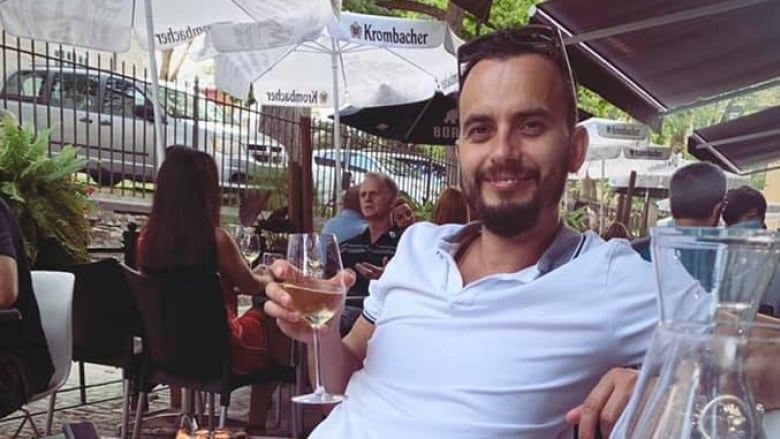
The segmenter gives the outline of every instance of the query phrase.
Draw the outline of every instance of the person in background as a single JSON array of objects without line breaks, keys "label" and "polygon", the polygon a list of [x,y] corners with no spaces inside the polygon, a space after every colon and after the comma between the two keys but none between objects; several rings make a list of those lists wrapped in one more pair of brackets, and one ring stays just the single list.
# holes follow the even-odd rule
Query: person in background
[{"label": "person in background", "polygon": [[[138,244],[138,267],[142,273],[163,273],[170,270],[189,269],[219,272],[231,337],[231,367],[236,374],[247,374],[261,371],[271,366],[271,359],[263,322],[264,316],[261,308],[254,307],[238,316],[236,312],[236,291],[246,295],[261,295],[269,279],[266,267],[251,272],[233,238],[220,227],[220,211],[221,201],[216,163],[209,154],[182,146],[168,147],[165,159],[158,173],[151,213],[146,225],[140,234]],[[265,431],[265,421],[275,384],[253,386],[252,405],[250,412],[250,428],[254,434]]]},{"label": "person in background", "polygon": [[[761,192],[745,185],[735,189],[729,190],[726,196],[726,206],[722,214],[724,223],[729,227],[752,229],[767,229],[765,219],[767,207],[766,200]],[[776,271],[761,302],[761,311],[769,315],[780,316],[780,266]]]},{"label": "person in background", "polygon": [[762,193],[749,186],[745,185],[738,188],[729,190],[726,196],[726,206],[723,210],[722,216],[723,220],[727,227],[734,227],[759,229],[766,229],[765,218],[767,207],[767,203]]},{"label": "person in background", "polygon": [[[488,33],[459,47],[460,85],[460,133],[455,150],[462,170],[461,183],[466,199],[481,221],[465,225],[418,223],[406,230],[382,277],[371,284],[362,315],[344,339],[334,329],[336,320],[321,330],[320,347],[323,382],[329,391],[348,395],[310,435],[311,439],[382,437],[473,439],[571,439],[574,424],[579,424],[579,439],[593,438],[598,428],[606,438],[634,388],[637,372],[624,367],[641,364],[658,321],[656,289],[651,265],[644,261],[622,240],[604,241],[592,232],[581,234],[563,225],[559,211],[568,173],[577,171],[586,158],[588,139],[586,131],[577,125],[576,89],[559,31],[538,25]],[[289,307],[290,297],[279,282],[268,285],[265,308],[286,334],[311,346],[311,328]],[[273,267],[275,277],[285,279],[289,264],[278,260]]]},{"label": "person in background", "polygon": [[390,215],[394,201],[398,195],[398,188],[395,182],[389,176],[378,173],[367,173],[360,186],[360,200],[361,212],[365,219],[367,226],[362,233],[341,243],[340,248],[343,266],[355,270],[357,274],[356,282],[350,289],[348,294],[352,296],[368,296],[368,285],[370,281],[378,279],[382,274],[386,263],[394,255],[399,239],[398,233],[392,229]]},{"label": "person in background", "polygon": [[399,235],[416,221],[413,210],[407,201],[403,197],[399,197],[393,202],[393,206],[391,212],[391,220],[392,226]]},{"label": "person in background", "polygon": [[33,290],[29,264],[25,251],[22,233],[16,220],[5,201],[0,197],[0,309],[16,309],[22,319],[17,321],[0,322],[0,418],[22,407],[30,397],[45,390],[52,376],[54,369],[41,323],[40,313]]},{"label": "person in background", "polygon": [[632,235],[628,229],[623,223],[619,221],[614,221],[610,226],[605,232],[602,237],[606,241],[615,238],[630,240],[632,239]]},{"label": "person in background", "polygon": [[[671,178],[669,190],[670,206],[675,227],[714,227],[718,225],[721,214],[725,206],[724,200],[726,193],[726,178],[722,169],[708,162],[697,162],[685,166],[675,171]],[[651,241],[650,236],[632,241],[632,246],[644,260],[651,261]]]},{"label": "person in background", "polygon": [[367,225],[360,211],[360,185],[354,185],[347,189],[344,194],[342,210],[339,214],[326,221],[320,233],[327,234],[332,234],[336,236],[337,242],[341,243],[363,232]]},{"label": "person in background", "polygon": [[465,224],[469,222],[469,208],[466,200],[462,192],[457,187],[447,187],[441,193],[434,208],[432,222],[437,225],[450,224]]}]

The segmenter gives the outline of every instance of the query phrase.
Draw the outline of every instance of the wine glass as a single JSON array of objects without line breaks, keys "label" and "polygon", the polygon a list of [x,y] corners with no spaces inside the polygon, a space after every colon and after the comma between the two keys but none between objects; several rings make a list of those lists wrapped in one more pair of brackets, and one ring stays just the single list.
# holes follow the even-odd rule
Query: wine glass
[{"label": "wine glass", "polygon": [[262,251],[261,237],[254,233],[246,233],[243,237],[239,246],[241,252],[247,263],[251,266],[254,261],[258,259]]},{"label": "wine glass", "polygon": [[341,274],[342,264],[338,244],[334,235],[326,234],[289,234],[287,258],[292,267],[283,286],[291,298],[291,306],[312,328],[313,338],[315,377],[315,388],[313,393],[292,397],[293,402],[309,404],[333,404],[342,401],[346,396],[327,393],[321,382],[320,359],[318,333],[321,328],[334,317],[343,303],[346,290]]}]

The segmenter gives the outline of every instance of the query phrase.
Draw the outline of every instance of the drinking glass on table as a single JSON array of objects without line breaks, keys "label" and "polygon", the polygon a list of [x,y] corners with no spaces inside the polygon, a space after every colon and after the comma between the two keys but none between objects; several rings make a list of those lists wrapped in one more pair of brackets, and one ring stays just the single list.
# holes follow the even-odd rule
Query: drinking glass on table
[{"label": "drinking glass on table", "polygon": [[243,237],[239,247],[243,256],[249,265],[251,266],[253,262],[259,258],[262,248],[260,237],[252,231],[252,233],[246,233]]},{"label": "drinking glass on table", "polygon": [[292,268],[283,286],[291,298],[291,307],[312,327],[315,369],[315,388],[313,393],[292,397],[293,402],[309,404],[331,404],[341,402],[346,396],[330,394],[326,391],[321,382],[318,330],[331,320],[342,305],[346,289],[341,275],[342,265],[338,244],[334,235],[326,234],[290,234],[288,240],[287,260]]}]

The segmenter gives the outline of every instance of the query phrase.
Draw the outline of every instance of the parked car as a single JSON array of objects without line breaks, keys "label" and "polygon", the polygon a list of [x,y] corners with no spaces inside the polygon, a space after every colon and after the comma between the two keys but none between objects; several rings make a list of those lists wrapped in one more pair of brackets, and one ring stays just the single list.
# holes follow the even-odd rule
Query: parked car
[{"label": "parked car", "polygon": [[[14,114],[21,124],[33,124],[37,130],[51,129],[51,151],[56,152],[64,145],[70,144],[78,148],[81,156],[89,161],[86,170],[99,184],[112,184],[123,179],[151,181],[155,176],[153,110],[150,84],[133,78],[106,71],[77,69],[53,66],[21,70],[9,74],[0,95],[1,106]],[[242,136],[239,124],[231,119],[218,104],[204,97],[195,102],[193,95],[169,85],[162,85],[160,98],[163,114],[163,137],[166,145],[192,145],[197,134],[197,147],[206,151],[213,156],[218,166],[221,185],[226,186],[245,181],[258,163],[246,148],[246,136]]]},{"label": "parked car", "polygon": [[[397,184],[401,193],[417,203],[424,203],[425,197],[424,182],[416,176],[412,169],[400,162],[376,152],[364,151],[348,151],[341,150],[342,171],[349,171],[350,179],[346,186],[360,183],[367,172],[377,172],[390,176]],[[315,189],[320,203],[327,204],[333,200],[336,188],[341,189],[341,178],[337,179],[335,174],[336,156],[335,150],[330,149],[313,150],[313,161],[312,172]]]},{"label": "parked car", "polygon": [[445,163],[439,160],[421,155],[403,152],[380,152],[388,157],[403,163],[411,169],[417,177],[424,181],[427,201],[434,199],[438,196],[443,189],[447,187],[447,169]]}]

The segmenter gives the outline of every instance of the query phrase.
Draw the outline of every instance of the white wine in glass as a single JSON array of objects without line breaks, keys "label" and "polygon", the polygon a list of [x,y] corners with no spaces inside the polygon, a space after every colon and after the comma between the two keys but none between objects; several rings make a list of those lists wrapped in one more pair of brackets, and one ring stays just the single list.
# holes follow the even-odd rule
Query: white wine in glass
[{"label": "white wine in glass", "polygon": [[248,233],[244,235],[244,236],[239,247],[246,261],[250,265],[259,258],[262,250],[262,246],[260,240],[260,236],[254,233]]},{"label": "white wine in glass", "polygon": [[343,282],[342,265],[338,244],[334,235],[306,234],[289,234],[287,259],[292,267],[283,287],[290,295],[292,308],[311,326],[313,334],[315,381],[315,388],[312,393],[293,397],[294,402],[309,404],[334,404],[342,401],[346,396],[330,394],[326,391],[321,381],[320,361],[318,331],[331,320],[343,304],[346,287]]}]

